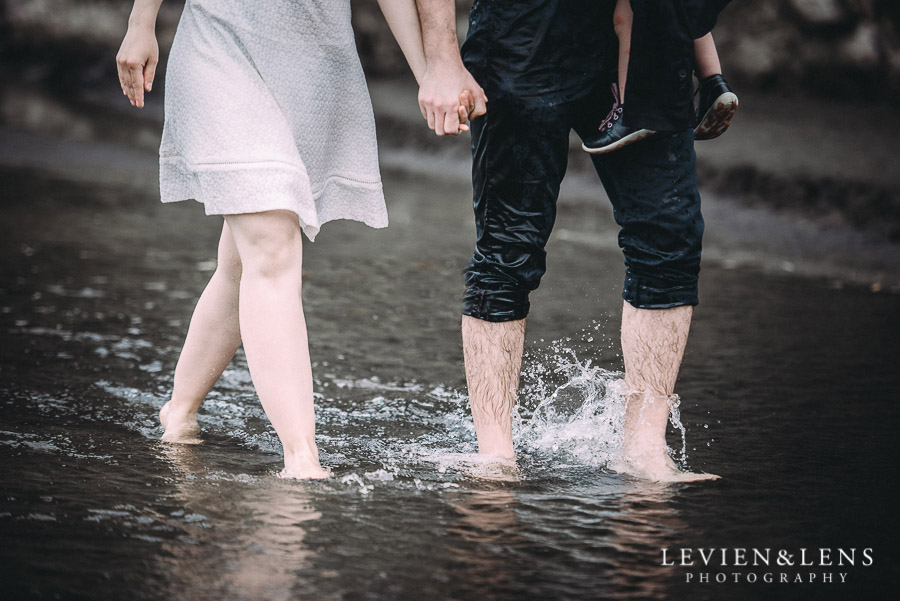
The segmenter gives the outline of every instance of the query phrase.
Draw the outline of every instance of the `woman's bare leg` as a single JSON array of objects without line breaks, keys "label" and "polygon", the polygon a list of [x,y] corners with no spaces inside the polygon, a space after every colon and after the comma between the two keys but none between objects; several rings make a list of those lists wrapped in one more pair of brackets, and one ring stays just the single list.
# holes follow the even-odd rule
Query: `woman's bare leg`
[{"label": "woman's bare leg", "polygon": [[261,402],[283,445],[285,458],[284,477],[321,478],[330,475],[320,467],[315,439],[315,423],[313,399],[313,386],[306,327],[301,297],[302,237],[296,213],[280,210],[257,213],[225,216],[233,235],[243,268],[241,277],[239,313],[241,334],[251,376]]},{"label": "woman's bare leg", "polygon": [[618,38],[619,45],[618,60],[618,76],[619,102],[624,104],[625,96],[625,92],[631,45],[631,36],[633,17],[633,13],[630,4],[630,0],[617,0],[616,6],[614,11],[613,20],[614,30]]},{"label": "woman's bare leg", "polygon": [[160,412],[160,419],[165,432],[161,439],[170,442],[195,442],[198,429],[196,415],[203,401],[229,363],[242,341],[238,318],[239,291],[241,275],[241,261],[227,222],[223,227],[219,243],[217,268],[198,301],[192,317],[186,339],[176,366],[172,399],[166,403]]},{"label": "woman's bare leg", "polygon": [[694,40],[695,64],[697,74],[701,80],[714,75],[721,74],[722,72],[717,50],[711,32],[701,38]]}]

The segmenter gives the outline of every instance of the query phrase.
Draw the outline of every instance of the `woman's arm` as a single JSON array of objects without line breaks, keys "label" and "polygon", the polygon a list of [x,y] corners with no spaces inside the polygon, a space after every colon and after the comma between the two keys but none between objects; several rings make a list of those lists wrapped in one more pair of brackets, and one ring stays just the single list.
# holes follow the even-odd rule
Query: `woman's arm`
[{"label": "woman's arm", "polygon": [[[423,38],[418,10],[415,0],[377,0],[387,22],[406,59],[417,82],[420,83],[425,72],[426,62]],[[467,90],[463,90],[460,95],[458,111],[459,115],[459,131],[468,131],[469,127],[466,123],[469,113],[473,112],[475,107],[474,101]]]},{"label": "woman's arm", "polygon": [[417,82],[419,82],[425,71],[425,54],[419,16],[415,0],[378,0],[379,5],[391,30],[401,49],[408,63]]},{"label": "woman's arm", "polygon": [[132,105],[140,108],[144,106],[143,93],[151,90],[159,57],[159,51],[155,33],[156,20],[162,0],[135,0],[128,24],[128,29],[116,58],[118,73],[123,92],[129,99]]}]

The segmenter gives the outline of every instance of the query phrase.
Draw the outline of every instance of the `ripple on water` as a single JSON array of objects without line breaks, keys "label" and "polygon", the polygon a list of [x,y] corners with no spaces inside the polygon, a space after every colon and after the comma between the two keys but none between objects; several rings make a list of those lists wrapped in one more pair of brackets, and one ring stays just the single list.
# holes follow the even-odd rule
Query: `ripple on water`
[{"label": "ripple on water", "polygon": [[[593,478],[616,464],[621,441],[626,396],[623,375],[578,359],[576,353],[562,341],[551,344],[547,353],[530,355],[523,371],[523,385],[514,419],[518,464],[513,466],[478,456],[475,435],[465,395],[440,385],[332,377],[331,395],[316,394],[318,438],[323,462],[331,468],[342,488],[369,495],[378,487],[409,487],[424,491],[449,488],[466,479],[506,481],[539,480],[589,468]],[[199,418],[205,436],[238,440],[242,447],[274,455],[280,454],[280,445],[254,392],[246,370],[230,368],[223,379],[224,388],[211,393]],[[100,382],[96,384],[107,393],[126,401],[128,408],[115,417],[120,423],[154,440],[160,435],[156,414],[168,395]],[[685,465],[685,436],[675,405],[671,423],[682,436],[681,451],[672,453]]]}]

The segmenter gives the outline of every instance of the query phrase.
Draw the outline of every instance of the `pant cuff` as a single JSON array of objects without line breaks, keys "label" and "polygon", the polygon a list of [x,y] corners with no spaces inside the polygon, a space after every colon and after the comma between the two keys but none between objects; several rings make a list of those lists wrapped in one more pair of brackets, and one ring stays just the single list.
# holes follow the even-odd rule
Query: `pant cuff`
[{"label": "pant cuff", "polygon": [[480,289],[468,289],[464,296],[462,314],[489,322],[503,322],[520,320],[526,317],[530,309],[530,304],[527,293],[505,290],[500,291]]},{"label": "pant cuff", "polygon": [[682,282],[637,276],[627,275],[623,292],[623,299],[636,308],[645,309],[664,309],[688,305],[693,306],[699,304],[697,280]]}]

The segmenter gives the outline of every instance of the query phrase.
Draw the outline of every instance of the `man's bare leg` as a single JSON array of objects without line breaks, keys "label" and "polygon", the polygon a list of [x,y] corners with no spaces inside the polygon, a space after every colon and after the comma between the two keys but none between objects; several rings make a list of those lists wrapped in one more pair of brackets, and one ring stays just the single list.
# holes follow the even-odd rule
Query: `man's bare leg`
[{"label": "man's bare leg", "polygon": [[516,400],[521,369],[525,330],[525,320],[502,322],[490,322],[467,316],[462,316],[462,329],[465,365],[469,396],[478,440],[479,453],[500,456],[509,460],[515,457],[512,439],[512,411]]},{"label": "man's bare leg", "polygon": [[626,301],[623,306],[621,340],[625,365],[625,382],[630,392],[626,407],[623,443],[623,455],[626,471],[640,477],[659,481],[710,479],[718,476],[680,472],[668,453],[665,435],[670,411],[670,404],[688,338],[693,306],[683,306],[666,309],[637,309]]},{"label": "man's bare leg", "polygon": [[160,410],[160,420],[164,431],[162,441],[187,443],[198,442],[196,436],[199,430],[196,417],[201,404],[231,360],[241,342],[241,336],[238,315],[239,294],[241,274],[241,261],[228,225],[224,224],[219,244],[217,268],[198,301],[191,320],[187,336],[176,366],[172,398]]}]

